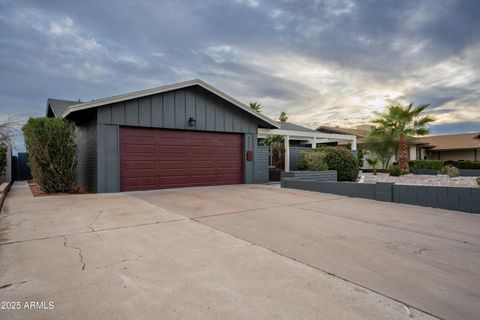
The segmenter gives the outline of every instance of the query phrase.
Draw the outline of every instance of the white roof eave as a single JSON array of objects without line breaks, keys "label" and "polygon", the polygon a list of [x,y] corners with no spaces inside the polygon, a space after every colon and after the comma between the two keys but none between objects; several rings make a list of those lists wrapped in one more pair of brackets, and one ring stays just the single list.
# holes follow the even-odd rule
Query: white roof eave
[{"label": "white roof eave", "polygon": [[298,131],[279,129],[266,129],[258,128],[258,136],[276,135],[289,136],[291,140],[293,138],[314,139],[312,138],[320,139],[343,140],[356,141],[356,135],[336,134],[332,134],[320,132],[314,132]]}]

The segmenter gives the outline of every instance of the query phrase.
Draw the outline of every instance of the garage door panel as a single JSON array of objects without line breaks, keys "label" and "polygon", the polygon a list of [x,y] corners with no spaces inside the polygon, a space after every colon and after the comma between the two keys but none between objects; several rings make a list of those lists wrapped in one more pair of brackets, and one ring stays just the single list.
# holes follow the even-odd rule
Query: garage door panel
[{"label": "garage door panel", "polygon": [[200,175],[204,175],[211,176],[217,174],[216,169],[217,168],[211,167],[206,167],[202,168],[190,168],[189,173],[189,174],[193,176]]},{"label": "garage door panel", "polygon": [[230,169],[238,166],[241,165],[239,161],[217,161],[216,163],[216,167],[219,168],[226,168]]},{"label": "garage door panel", "polygon": [[243,183],[243,136],[239,134],[162,129],[120,127],[120,187],[121,191],[136,190],[142,190],[191,186],[214,185]]},{"label": "garage door panel", "polygon": [[135,154],[139,153],[144,154],[151,153],[155,153],[155,146],[154,144],[150,145],[138,144],[126,144],[125,147],[128,148],[129,152],[128,154]]},{"label": "garage door panel", "polygon": [[175,161],[174,159],[169,161],[156,161],[157,166],[156,168],[161,170],[170,169],[182,169],[186,167],[187,165],[187,161],[183,160]]},{"label": "garage door panel", "polygon": [[188,147],[186,146],[180,146],[176,145],[172,146],[157,145],[156,148],[153,148],[153,152],[155,152],[161,154],[171,154],[182,155],[186,155],[188,151]]},{"label": "garage door panel", "polygon": [[201,146],[203,147],[198,146],[194,146],[190,148],[190,152],[193,154],[211,154],[216,152],[216,150],[214,147],[208,146]]},{"label": "garage door panel", "polygon": [[203,160],[191,160],[190,163],[190,167],[193,168],[214,168],[215,166],[215,162],[213,162],[207,159]]},{"label": "garage door panel", "polygon": [[147,169],[151,169],[149,170],[155,169],[155,161],[151,160],[150,161],[146,161],[142,159],[141,159],[137,161],[129,161],[125,162],[125,166],[124,169],[128,171],[131,170],[136,170]]},{"label": "garage door panel", "polygon": [[134,178],[130,178],[126,179],[126,183],[127,182],[129,186],[135,187],[142,186],[154,186],[155,184],[156,183],[154,178],[152,177],[132,177]]},{"label": "garage door panel", "polygon": [[172,177],[177,176],[181,177],[186,176],[190,173],[189,172],[187,169],[183,168],[184,169],[176,169],[162,170],[155,172],[155,177],[159,179],[163,177]]},{"label": "garage door panel", "polygon": [[155,143],[155,138],[153,135],[147,136],[136,136],[128,135],[124,137],[123,142],[123,143],[133,145],[154,145]]}]

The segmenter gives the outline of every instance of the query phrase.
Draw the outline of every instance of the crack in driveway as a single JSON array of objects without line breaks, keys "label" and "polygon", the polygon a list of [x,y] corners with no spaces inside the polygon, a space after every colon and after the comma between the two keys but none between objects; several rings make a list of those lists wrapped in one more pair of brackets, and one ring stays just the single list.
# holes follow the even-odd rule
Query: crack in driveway
[{"label": "crack in driveway", "polygon": [[80,248],[68,245],[67,242],[67,237],[64,235],[62,235],[62,236],[64,240],[64,247],[65,247],[77,250],[80,258],[82,272],[83,270],[84,272],[86,265],[85,261],[84,263],[82,252]]},{"label": "crack in driveway", "polygon": [[100,216],[103,212],[103,210],[100,210],[93,221],[89,224],[87,226],[92,232],[96,232],[95,228],[92,226],[96,223]]}]

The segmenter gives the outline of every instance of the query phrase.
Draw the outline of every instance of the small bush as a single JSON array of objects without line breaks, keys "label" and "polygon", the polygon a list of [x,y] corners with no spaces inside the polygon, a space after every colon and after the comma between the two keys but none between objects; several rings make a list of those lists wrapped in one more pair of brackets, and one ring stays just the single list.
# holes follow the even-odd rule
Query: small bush
[{"label": "small bush", "polygon": [[444,174],[448,175],[450,178],[454,177],[458,177],[460,174],[460,172],[458,168],[451,166],[446,166],[442,168],[441,173]]},{"label": "small bush", "polygon": [[296,169],[299,170],[303,171],[304,170],[308,170],[308,164],[306,158],[310,156],[308,155],[313,152],[311,152],[301,151],[299,154],[299,160],[298,160],[296,165]]},{"label": "small bush", "polygon": [[440,170],[443,168],[444,164],[445,163],[441,160],[411,160],[413,161],[409,161],[409,166],[415,168],[412,170],[419,169],[423,169]]},{"label": "small bush", "polygon": [[3,174],[7,163],[7,148],[4,144],[0,144],[0,174]]},{"label": "small bush", "polygon": [[41,190],[48,192],[72,192],[77,189],[76,182],[76,165],[77,159],[74,129],[74,123],[65,119],[55,118],[30,118],[22,129],[24,134],[27,151],[29,155],[29,163],[32,175]]},{"label": "small bush", "polygon": [[326,154],[325,159],[329,170],[337,170],[337,181],[356,181],[358,174],[359,170],[358,161],[356,157],[352,155],[351,151],[343,147],[323,147],[316,150],[316,152],[321,152]]},{"label": "small bush", "polygon": [[477,183],[480,187],[480,177],[477,177],[476,180]]},{"label": "small bush", "polygon": [[389,172],[390,176],[395,176],[397,177],[402,175],[402,172],[399,165],[392,165],[391,167],[390,165]]},{"label": "small bush", "polygon": [[300,155],[300,159],[297,163],[297,169],[299,170],[303,170],[320,171],[327,170],[328,168],[325,158],[326,158],[326,154],[319,152],[301,152]]},{"label": "small bush", "polygon": [[459,161],[458,164],[458,168],[461,169],[480,169],[480,161],[473,161],[467,160],[469,161]]}]

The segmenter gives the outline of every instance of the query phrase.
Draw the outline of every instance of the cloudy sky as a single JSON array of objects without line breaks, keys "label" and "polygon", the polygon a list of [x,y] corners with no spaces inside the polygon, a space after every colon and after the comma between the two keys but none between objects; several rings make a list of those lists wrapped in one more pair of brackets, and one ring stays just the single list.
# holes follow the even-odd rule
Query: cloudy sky
[{"label": "cloudy sky", "polygon": [[275,0],[129,1],[67,1],[63,0],[35,1],[0,0],[0,115],[43,116],[47,97],[89,100],[196,78],[200,78],[245,103],[255,100],[260,102],[266,115],[276,118],[281,111],[286,111],[291,121],[313,127],[322,124],[353,126],[367,122],[372,116],[372,111],[381,111],[388,102],[394,99],[431,104],[431,111],[438,119],[432,133],[480,131],[480,0],[409,1],[329,0],[307,1]]}]

